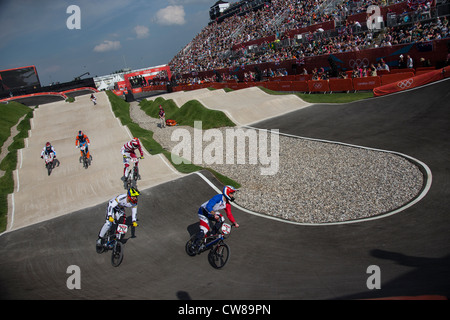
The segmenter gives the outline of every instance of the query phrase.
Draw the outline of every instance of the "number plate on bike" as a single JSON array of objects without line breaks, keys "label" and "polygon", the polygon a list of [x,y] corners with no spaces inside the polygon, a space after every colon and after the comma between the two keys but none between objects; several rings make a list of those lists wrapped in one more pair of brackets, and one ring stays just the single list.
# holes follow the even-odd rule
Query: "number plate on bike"
[{"label": "number plate on bike", "polygon": [[126,234],[128,227],[126,224],[119,224],[117,228],[117,232],[120,234]]},{"label": "number plate on bike", "polygon": [[230,234],[231,230],[231,226],[228,224],[224,223],[222,226],[222,232],[225,236],[226,235]]}]

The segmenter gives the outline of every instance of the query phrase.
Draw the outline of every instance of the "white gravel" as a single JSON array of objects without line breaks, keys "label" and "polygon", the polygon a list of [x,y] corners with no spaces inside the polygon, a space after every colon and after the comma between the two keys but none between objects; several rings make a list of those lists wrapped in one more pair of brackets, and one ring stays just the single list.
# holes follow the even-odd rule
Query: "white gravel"
[{"label": "white gravel", "polygon": [[[411,201],[421,190],[424,178],[418,167],[403,157],[390,153],[281,135],[277,135],[279,143],[279,153],[273,155],[269,152],[277,141],[268,139],[267,155],[272,161],[272,165],[278,160],[279,164],[275,175],[261,175],[261,168],[268,168],[267,164],[262,166],[258,147],[247,142],[245,146],[246,157],[245,164],[237,164],[237,158],[230,164],[202,164],[203,167],[209,167],[239,182],[242,186],[236,198],[236,203],[249,210],[301,223],[321,223],[345,221],[364,218],[389,212]],[[168,150],[180,145],[180,141],[172,141],[173,130],[184,129],[194,138],[194,129],[190,127],[174,127],[158,128],[159,120],[147,116],[135,102],[130,105],[131,118],[143,128],[153,131],[155,140]],[[227,146],[225,140],[229,129],[233,132],[238,128],[220,128],[224,140],[223,151]],[[249,155],[257,155],[258,164],[249,164]],[[211,152],[204,148],[210,146],[212,142],[203,142],[203,151]],[[256,136],[263,137],[257,129]],[[243,128],[248,135],[247,129]],[[192,159],[194,153],[192,148]],[[226,162],[224,157],[222,162]]]}]

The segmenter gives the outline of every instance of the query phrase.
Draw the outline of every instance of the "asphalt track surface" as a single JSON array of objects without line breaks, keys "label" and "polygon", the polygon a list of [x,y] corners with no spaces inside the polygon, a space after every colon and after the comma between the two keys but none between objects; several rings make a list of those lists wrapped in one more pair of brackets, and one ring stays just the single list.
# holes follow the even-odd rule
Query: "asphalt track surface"
[{"label": "asphalt track surface", "polygon": [[[450,217],[448,213],[450,193],[450,122],[450,80],[412,91],[341,105],[316,105],[252,125],[259,128],[277,129],[281,132],[299,136],[336,141],[404,153],[427,164],[432,173],[432,185],[426,196],[413,206],[395,215],[371,221],[329,226],[303,226],[268,219],[234,208],[233,213],[241,227],[233,231],[227,242],[231,249],[231,256],[227,265],[221,270],[212,269],[205,254],[189,258],[184,251],[184,246],[190,235],[197,227],[196,213],[199,205],[217,193],[203,177],[219,187],[218,182],[207,172],[195,173],[143,190],[139,201],[139,223],[135,238],[126,237],[124,262],[117,268],[111,267],[109,254],[96,254],[94,245],[99,229],[104,222],[105,203],[3,234],[0,238],[0,299],[151,299],[172,300],[176,299],[213,300],[237,299],[256,300],[341,299],[367,299],[406,296],[436,295],[450,297]],[[81,273],[81,290],[68,290],[66,283],[68,277],[67,268],[72,265],[80,266]],[[379,266],[381,273],[381,289],[367,289],[368,269],[371,265]]]}]

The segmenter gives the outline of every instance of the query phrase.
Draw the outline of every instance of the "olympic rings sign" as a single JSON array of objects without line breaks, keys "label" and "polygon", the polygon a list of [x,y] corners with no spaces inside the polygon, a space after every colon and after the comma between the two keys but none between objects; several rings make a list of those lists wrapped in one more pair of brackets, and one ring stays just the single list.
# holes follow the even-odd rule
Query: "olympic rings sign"
[{"label": "olympic rings sign", "polygon": [[405,89],[410,88],[414,81],[411,77],[410,79],[403,80],[398,82],[397,85],[400,89]]},{"label": "olympic rings sign", "polygon": [[315,82],[313,86],[315,89],[321,89],[322,87],[322,83],[320,82]]},{"label": "olympic rings sign", "polygon": [[369,66],[369,60],[366,58],[362,58],[364,59],[350,59],[349,62],[349,67],[352,69],[356,68],[355,67],[359,68],[365,66]]}]

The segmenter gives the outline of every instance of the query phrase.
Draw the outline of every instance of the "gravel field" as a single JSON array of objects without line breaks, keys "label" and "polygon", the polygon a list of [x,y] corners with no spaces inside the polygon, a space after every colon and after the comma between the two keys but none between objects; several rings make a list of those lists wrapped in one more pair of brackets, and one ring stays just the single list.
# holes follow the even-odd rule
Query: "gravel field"
[{"label": "gravel field", "polygon": [[[223,146],[215,145],[217,150],[223,150],[223,155],[211,152],[212,142],[221,140],[214,139],[210,142],[203,142],[204,161],[209,161],[207,155],[215,156],[225,164],[202,164],[203,167],[209,167],[239,182],[242,186],[236,198],[236,203],[246,209],[296,222],[316,224],[345,221],[364,218],[388,212],[399,207],[412,200],[421,190],[424,178],[418,167],[406,159],[390,153],[275,134],[267,134],[265,139],[264,131],[242,128],[244,134],[258,137],[258,141],[267,142],[267,149],[260,153],[258,142],[241,144],[236,142],[234,146],[234,160],[227,163],[225,156],[233,145],[226,143],[226,137],[240,128],[220,128],[208,134],[223,137]],[[153,131],[155,140],[168,150],[181,145],[179,141],[173,141],[172,134],[175,130],[184,129],[194,138],[194,128],[182,126],[159,128],[159,120],[147,116],[135,102],[130,105],[130,117],[143,128]],[[245,160],[243,164],[238,164],[237,156],[243,154],[236,152],[237,146],[245,147]],[[192,158],[194,154],[194,142],[191,142]],[[269,168],[272,174],[261,174]],[[250,164],[251,157],[256,160],[256,164]]]}]

